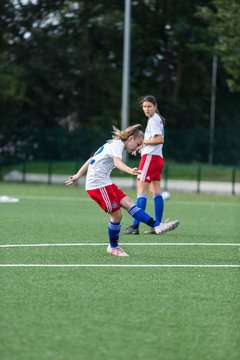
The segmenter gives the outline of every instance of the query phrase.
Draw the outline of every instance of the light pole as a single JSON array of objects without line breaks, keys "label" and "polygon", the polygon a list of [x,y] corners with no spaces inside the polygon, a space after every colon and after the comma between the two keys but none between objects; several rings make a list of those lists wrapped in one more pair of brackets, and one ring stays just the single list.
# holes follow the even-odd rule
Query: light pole
[{"label": "light pole", "polygon": [[[124,25],[124,36],[123,57],[123,61],[122,84],[122,98],[121,121],[121,129],[124,129],[128,127],[129,121],[129,84],[130,62],[130,46],[131,28],[130,24],[131,14],[131,0],[125,0],[125,4]],[[124,159],[126,162],[127,158],[127,154],[124,154]]]},{"label": "light pole", "polygon": [[216,89],[217,69],[217,56],[213,54],[212,71],[212,77],[211,96],[211,100],[210,119],[209,140],[209,148],[208,163],[211,164],[213,163],[214,145],[214,140],[215,120],[215,111],[216,93]]},{"label": "light pole", "polygon": [[125,4],[124,27],[124,36],[123,57],[123,61],[122,84],[122,121],[121,126],[122,124],[122,129],[126,128],[128,126],[129,98],[129,87],[130,53],[130,43],[131,29],[130,25],[131,11],[131,0],[125,0]]}]

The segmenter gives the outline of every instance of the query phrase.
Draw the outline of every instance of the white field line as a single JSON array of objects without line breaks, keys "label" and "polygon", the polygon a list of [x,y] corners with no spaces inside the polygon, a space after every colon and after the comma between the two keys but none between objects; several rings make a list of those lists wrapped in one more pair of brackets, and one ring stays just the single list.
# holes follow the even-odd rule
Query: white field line
[{"label": "white field line", "polygon": [[191,264],[138,264],[0,264],[0,267],[6,268],[9,267],[42,267],[51,268],[49,267],[56,268],[69,268],[94,267],[104,267],[102,268],[111,267],[134,268],[240,268],[240,265],[230,264]]},{"label": "white field line", "polygon": [[[126,246],[221,246],[240,247],[240,243],[121,243],[121,245]],[[36,247],[58,247],[77,246],[106,246],[109,244],[107,243],[57,243],[53,244],[43,243],[41,244],[4,244],[0,245],[0,248],[5,248]]]},{"label": "white field line", "polygon": [[22,195],[24,196],[19,195],[18,198],[23,199],[31,200],[56,201],[72,201],[89,202],[93,200],[88,197],[67,197],[59,196],[40,196]]}]

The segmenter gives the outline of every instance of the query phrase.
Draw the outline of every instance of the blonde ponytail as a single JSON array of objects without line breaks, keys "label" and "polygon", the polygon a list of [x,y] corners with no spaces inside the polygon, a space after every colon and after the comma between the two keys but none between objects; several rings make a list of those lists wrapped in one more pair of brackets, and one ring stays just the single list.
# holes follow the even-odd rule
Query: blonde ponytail
[{"label": "blonde ponytail", "polygon": [[139,137],[144,137],[143,132],[139,129],[141,129],[141,125],[140,124],[136,124],[131,126],[130,126],[124,130],[119,130],[117,127],[113,126],[113,136],[112,136],[114,140],[119,140],[126,141],[130,136],[134,136],[134,138]]}]

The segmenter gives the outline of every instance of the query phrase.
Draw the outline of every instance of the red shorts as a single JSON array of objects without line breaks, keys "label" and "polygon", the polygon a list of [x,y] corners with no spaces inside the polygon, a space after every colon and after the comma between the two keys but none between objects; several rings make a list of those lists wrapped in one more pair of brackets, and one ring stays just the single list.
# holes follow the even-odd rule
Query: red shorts
[{"label": "red shorts", "polygon": [[164,160],[162,157],[155,155],[146,154],[141,157],[141,158],[139,166],[139,170],[141,170],[141,174],[137,177],[138,181],[146,182],[150,183],[153,181],[160,181],[161,177],[161,175],[164,165]]},{"label": "red shorts", "polygon": [[127,196],[119,187],[114,184],[92,190],[87,190],[88,195],[106,212],[110,213],[119,210],[121,207],[120,200],[125,197]]}]

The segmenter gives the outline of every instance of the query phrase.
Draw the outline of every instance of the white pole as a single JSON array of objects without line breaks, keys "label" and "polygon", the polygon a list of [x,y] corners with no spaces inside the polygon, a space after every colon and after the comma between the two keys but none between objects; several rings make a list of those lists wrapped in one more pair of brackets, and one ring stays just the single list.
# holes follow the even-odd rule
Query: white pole
[{"label": "white pole", "polygon": [[[131,13],[131,0],[125,0],[125,4],[124,27],[124,36],[123,57],[123,61],[122,84],[122,98],[121,121],[121,129],[127,128],[129,123],[129,86],[130,52],[130,45],[131,29],[130,25]],[[128,155],[125,151],[123,154],[123,161],[127,163]]]},{"label": "white pole", "polygon": [[216,93],[216,89],[217,69],[217,56],[215,55],[213,56],[212,71],[212,79],[211,96],[211,100],[210,119],[209,140],[209,152],[208,163],[211,164],[213,163],[214,145],[214,140],[215,120],[215,113]]},{"label": "white pole", "polygon": [[122,113],[121,128],[124,129],[128,127],[129,119],[128,120],[129,114],[129,80],[130,58],[130,35],[131,31],[130,27],[131,9],[131,0],[125,0],[125,5],[124,28],[124,35],[123,58],[123,62],[122,85]]}]

